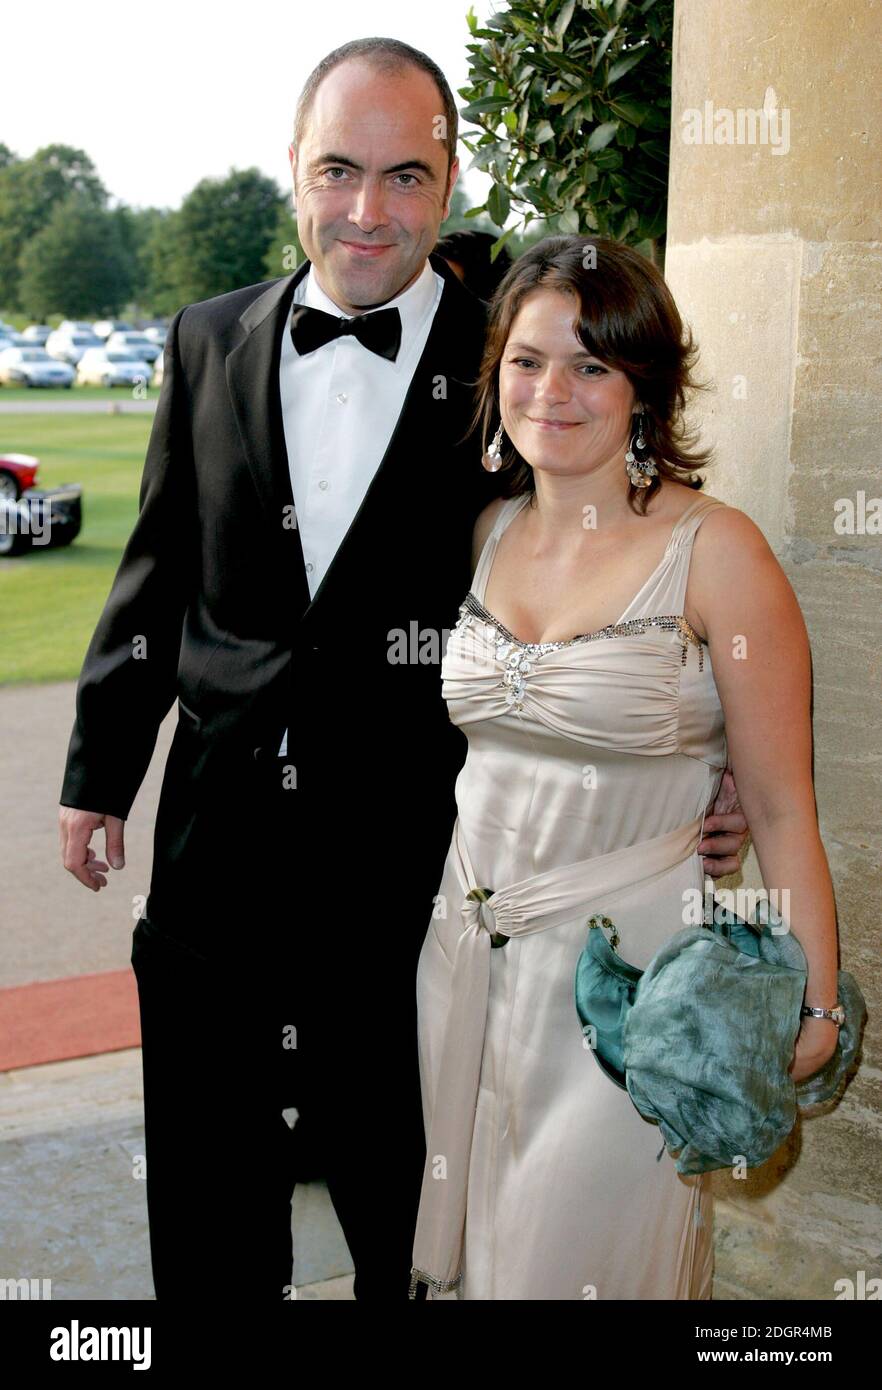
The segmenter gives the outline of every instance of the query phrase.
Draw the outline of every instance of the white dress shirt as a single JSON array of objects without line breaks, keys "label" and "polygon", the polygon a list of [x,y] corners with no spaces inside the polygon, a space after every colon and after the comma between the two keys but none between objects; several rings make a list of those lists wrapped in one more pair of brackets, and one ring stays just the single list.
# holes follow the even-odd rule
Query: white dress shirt
[{"label": "white dress shirt", "polygon": [[[406,290],[380,308],[398,307],[402,325],[401,345],[394,363],[365,347],[352,335],[341,336],[304,355],[296,353],[288,323],[282,337],[279,382],[284,431],[296,516],[311,599],[315,596],[383,458],[400,415],[416,367],[423,352],[445,283],[427,260],[420,275]],[[339,317],[352,318],[321,289],[312,266],[295,288],[292,304],[305,304]],[[287,756],[287,729],[278,755]]]}]

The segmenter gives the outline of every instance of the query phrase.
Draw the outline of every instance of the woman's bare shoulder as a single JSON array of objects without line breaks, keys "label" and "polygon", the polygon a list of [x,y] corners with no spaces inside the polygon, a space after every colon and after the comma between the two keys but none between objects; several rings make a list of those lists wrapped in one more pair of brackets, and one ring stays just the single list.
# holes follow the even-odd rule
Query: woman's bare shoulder
[{"label": "woman's bare shoulder", "polygon": [[773,553],[761,529],[746,512],[709,494],[701,493],[701,497],[718,504],[707,511],[699,520],[694,542],[696,558],[713,548],[716,552],[721,546],[729,546],[740,551],[744,559],[755,558],[760,554],[774,557]]},{"label": "woman's bare shoulder", "polygon": [[802,629],[802,621],[794,590],[761,528],[742,509],[723,503],[702,516],[695,534],[691,562],[690,592],[695,610],[706,627],[714,618],[734,622],[740,631],[749,620],[787,619]]}]

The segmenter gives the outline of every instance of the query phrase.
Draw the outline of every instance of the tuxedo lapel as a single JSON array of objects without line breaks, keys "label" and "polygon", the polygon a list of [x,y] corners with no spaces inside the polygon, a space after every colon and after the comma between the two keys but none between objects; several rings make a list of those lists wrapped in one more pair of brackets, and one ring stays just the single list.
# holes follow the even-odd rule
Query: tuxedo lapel
[{"label": "tuxedo lapel", "polygon": [[246,336],[225,358],[227,384],[245,455],[263,507],[270,539],[278,538],[285,552],[285,567],[292,577],[292,605],[296,600],[299,617],[310,602],[300,538],[296,523],[279,390],[279,370],[282,336],[288,326],[294,289],[310,268],[307,260],[294,273],[277,281],[249,305],[239,319]]}]

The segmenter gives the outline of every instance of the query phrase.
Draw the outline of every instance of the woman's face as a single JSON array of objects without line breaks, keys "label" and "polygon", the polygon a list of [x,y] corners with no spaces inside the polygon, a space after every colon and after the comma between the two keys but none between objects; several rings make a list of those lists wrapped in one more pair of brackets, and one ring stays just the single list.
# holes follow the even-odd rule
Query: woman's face
[{"label": "woman's face", "polygon": [[574,295],[541,287],[527,294],[513,322],[500,364],[499,383],[503,428],[530,467],[561,475],[590,474],[608,463],[621,460],[632,434],[632,413],[637,407],[634,390],[624,372],[609,367],[587,351],[573,328],[579,309]]}]

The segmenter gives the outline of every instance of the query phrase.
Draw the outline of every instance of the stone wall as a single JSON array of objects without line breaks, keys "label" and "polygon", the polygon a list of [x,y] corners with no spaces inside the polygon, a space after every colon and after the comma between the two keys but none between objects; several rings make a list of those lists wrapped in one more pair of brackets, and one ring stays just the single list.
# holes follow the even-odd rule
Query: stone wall
[{"label": "stone wall", "polygon": [[[841,1102],[820,1116],[802,1117],[787,1147],[744,1180],[716,1174],[717,1298],[833,1298],[836,1279],[882,1275],[882,1186],[879,1157],[882,1128],[882,1065],[879,1043],[880,858],[882,854],[882,758],[880,682],[882,543],[871,499],[882,497],[879,450],[882,391],[882,243],[880,239],[880,5],[873,0],[678,0],[674,52],[670,201],[665,276],[701,347],[700,373],[714,385],[693,408],[719,460],[706,474],[706,491],[747,512],[765,533],[797,594],[809,631],[813,655],[815,779],[820,828],[834,880],[842,965],[857,976],[869,1005],[862,1064]],[[758,863],[750,850],[741,876],[719,886],[761,886]]]}]

